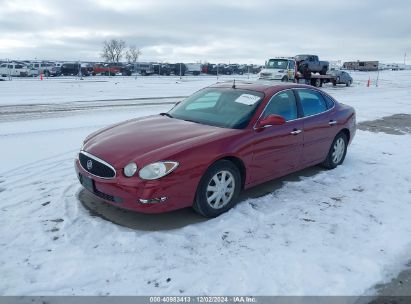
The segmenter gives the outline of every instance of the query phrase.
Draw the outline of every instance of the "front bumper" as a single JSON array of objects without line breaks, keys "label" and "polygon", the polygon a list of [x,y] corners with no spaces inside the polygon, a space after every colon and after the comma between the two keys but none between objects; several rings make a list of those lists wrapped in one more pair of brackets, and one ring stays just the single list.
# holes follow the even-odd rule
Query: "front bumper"
[{"label": "front bumper", "polygon": [[265,74],[260,74],[260,79],[275,80],[283,80],[281,79],[285,76],[284,75],[276,74],[269,74],[271,75]]},{"label": "front bumper", "polygon": [[[107,203],[124,209],[146,213],[160,213],[192,206],[196,190],[199,180],[188,176],[186,177],[182,174],[171,174],[158,180],[150,181],[141,180],[138,176],[127,178],[118,170],[115,178],[111,179],[104,179],[96,177],[92,175],[82,168],[77,158],[75,161],[75,168],[77,176],[85,189],[90,193]],[[141,203],[140,200],[150,200],[161,199],[157,201],[149,203]],[[92,180],[92,186],[84,184],[83,179]],[[165,200],[159,198],[166,198]]]}]

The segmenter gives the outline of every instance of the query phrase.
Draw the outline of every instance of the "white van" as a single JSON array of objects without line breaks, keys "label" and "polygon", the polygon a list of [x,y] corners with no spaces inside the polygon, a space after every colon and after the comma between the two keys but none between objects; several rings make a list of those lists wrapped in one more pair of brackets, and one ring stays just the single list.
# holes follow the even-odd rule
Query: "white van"
[{"label": "white van", "polygon": [[11,76],[19,76],[24,77],[28,76],[28,70],[26,66],[20,63],[17,63],[11,62],[9,63],[2,63],[0,66],[0,76],[4,77]]},{"label": "white van", "polygon": [[269,59],[266,63],[265,67],[261,71],[259,75],[259,79],[274,80],[278,80],[286,82],[290,81],[294,81],[296,73],[296,63],[294,58],[281,57],[276,57],[278,58]]}]

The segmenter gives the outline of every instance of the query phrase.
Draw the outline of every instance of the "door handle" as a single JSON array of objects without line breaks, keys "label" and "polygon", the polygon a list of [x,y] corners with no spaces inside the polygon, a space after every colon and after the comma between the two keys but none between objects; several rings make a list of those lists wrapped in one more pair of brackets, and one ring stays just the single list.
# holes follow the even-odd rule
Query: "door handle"
[{"label": "door handle", "polygon": [[330,120],[329,123],[330,126],[336,125],[338,122],[335,120]]},{"label": "door handle", "polygon": [[290,132],[290,134],[295,135],[297,135],[302,132],[302,130],[296,129],[294,129],[294,130]]}]

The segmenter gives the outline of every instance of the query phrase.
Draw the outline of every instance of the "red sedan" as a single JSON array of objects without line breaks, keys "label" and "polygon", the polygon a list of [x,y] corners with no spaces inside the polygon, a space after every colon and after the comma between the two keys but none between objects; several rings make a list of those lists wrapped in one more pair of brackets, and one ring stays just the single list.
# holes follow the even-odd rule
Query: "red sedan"
[{"label": "red sedan", "polygon": [[241,190],[249,188],[275,178],[318,164],[331,169],[343,163],[348,146],[355,134],[355,112],[353,108],[339,103],[327,94],[314,87],[294,84],[280,85],[222,83],[208,87],[197,92],[177,105],[167,113],[130,120],[98,131],[87,137],[75,163],[78,178],[86,189],[107,202],[118,207],[147,213],[158,213],[192,206],[199,213],[207,217],[215,217],[234,206]]}]

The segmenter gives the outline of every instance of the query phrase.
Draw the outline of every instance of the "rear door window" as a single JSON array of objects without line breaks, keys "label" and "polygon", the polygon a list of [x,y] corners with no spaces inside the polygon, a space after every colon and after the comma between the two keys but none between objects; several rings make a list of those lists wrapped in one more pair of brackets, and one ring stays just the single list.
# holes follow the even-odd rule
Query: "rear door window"
[{"label": "rear door window", "polygon": [[315,115],[326,111],[327,110],[327,106],[326,102],[322,96],[322,93],[307,89],[300,89],[296,90],[296,92],[299,97],[303,112],[305,117]]}]

